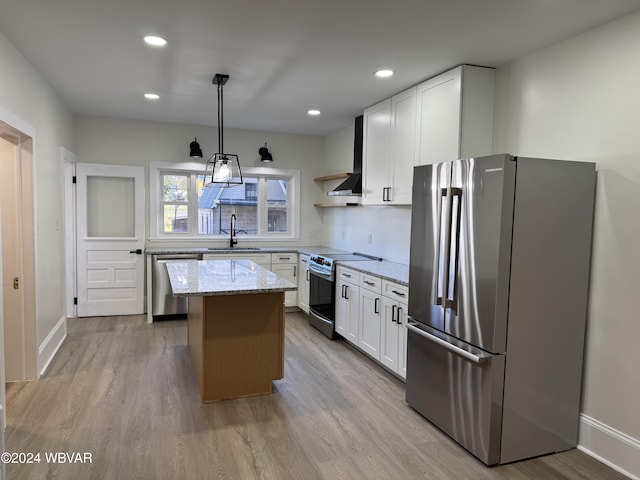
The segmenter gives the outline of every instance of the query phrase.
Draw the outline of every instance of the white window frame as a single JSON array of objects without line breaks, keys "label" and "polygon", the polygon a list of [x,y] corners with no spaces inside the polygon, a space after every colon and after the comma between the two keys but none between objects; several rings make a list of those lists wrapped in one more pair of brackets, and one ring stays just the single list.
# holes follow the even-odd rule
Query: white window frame
[{"label": "white window frame", "polygon": [[[192,194],[196,189],[194,183],[199,175],[204,172],[204,164],[197,162],[172,163],[166,162],[150,162],[149,196],[149,240],[158,241],[177,241],[188,240],[192,242],[208,242],[227,239],[229,235],[208,235],[198,234],[198,220],[197,216],[198,206],[197,194]],[[300,239],[300,171],[296,169],[278,169],[261,167],[242,168],[243,175],[252,176],[257,176],[270,179],[287,179],[287,233],[267,232],[266,189],[258,187],[258,227],[262,233],[258,235],[243,236],[240,240],[253,241],[295,241]],[[165,233],[163,225],[162,174],[181,174],[192,173],[189,180],[188,207],[190,215],[187,232]]]}]

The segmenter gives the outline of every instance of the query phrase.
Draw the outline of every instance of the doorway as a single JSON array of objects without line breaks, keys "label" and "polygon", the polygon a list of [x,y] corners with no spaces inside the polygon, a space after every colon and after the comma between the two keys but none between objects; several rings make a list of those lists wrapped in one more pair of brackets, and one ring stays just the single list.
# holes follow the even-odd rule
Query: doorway
[{"label": "doorway", "polygon": [[4,335],[3,354],[5,375],[4,382],[36,380],[37,374],[35,267],[35,232],[33,170],[33,136],[0,119],[0,166],[2,173],[0,180],[0,219],[1,223],[2,299],[1,305]]}]

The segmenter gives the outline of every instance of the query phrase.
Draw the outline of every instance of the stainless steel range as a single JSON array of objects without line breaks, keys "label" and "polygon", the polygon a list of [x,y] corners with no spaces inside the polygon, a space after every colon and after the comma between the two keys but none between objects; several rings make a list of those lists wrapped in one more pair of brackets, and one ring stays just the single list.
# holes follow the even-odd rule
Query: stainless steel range
[{"label": "stainless steel range", "polygon": [[381,258],[360,253],[355,252],[344,254],[311,254],[309,261],[310,294],[309,297],[309,316],[310,324],[329,338],[335,338],[335,272],[336,262],[345,261],[363,261],[372,260],[381,261]]}]

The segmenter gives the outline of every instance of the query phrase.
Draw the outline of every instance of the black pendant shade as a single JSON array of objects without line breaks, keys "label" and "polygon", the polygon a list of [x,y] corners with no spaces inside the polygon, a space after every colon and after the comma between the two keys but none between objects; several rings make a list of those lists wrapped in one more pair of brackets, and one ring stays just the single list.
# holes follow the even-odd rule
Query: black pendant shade
[{"label": "black pendant shade", "polygon": [[190,152],[189,156],[192,158],[202,158],[203,154],[200,146],[198,142],[196,137],[194,141],[190,143]]},{"label": "black pendant shade", "polygon": [[272,154],[268,151],[267,144],[265,143],[264,147],[261,147],[258,151],[258,152],[260,156],[260,161],[263,162],[272,162],[273,160]]}]

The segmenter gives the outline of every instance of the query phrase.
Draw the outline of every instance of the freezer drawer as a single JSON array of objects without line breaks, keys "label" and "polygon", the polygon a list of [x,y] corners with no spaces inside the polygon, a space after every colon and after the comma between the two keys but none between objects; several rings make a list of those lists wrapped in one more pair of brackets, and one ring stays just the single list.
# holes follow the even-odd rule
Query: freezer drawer
[{"label": "freezer drawer", "polygon": [[412,321],[408,324],[406,396],[407,403],[487,465],[497,464],[500,459],[500,447],[505,356],[490,354],[417,322]]}]

